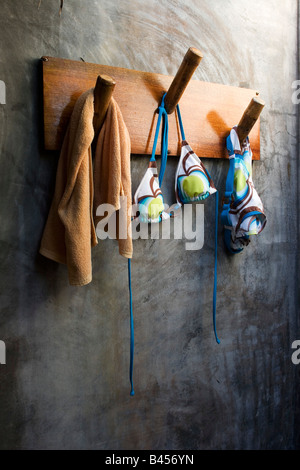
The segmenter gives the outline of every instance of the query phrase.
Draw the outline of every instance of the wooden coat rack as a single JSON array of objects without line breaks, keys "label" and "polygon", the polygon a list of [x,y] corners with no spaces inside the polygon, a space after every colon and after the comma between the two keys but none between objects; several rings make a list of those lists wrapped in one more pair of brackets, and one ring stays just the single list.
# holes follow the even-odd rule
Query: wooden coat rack
[{"label": "wooden coat rack", "polygon": [[[95,111],[93,124],[97,135],[104,120],[112,94],[120,107],[131,138],[132,154],[147,155],[151,154],[155,128],[156,110],[162,96],[166,90],[165,105],[168,115],[173,113],[179,100],[187,140],[200,158],[227,158],[225,139],[233,126],[237,125],[238,135],[241,143],[250,133],[251,146],[254,160],[260,160],[260,137],[259,116],[265,104],[259,97],[257,91],[249,89],[228,86],[191,79],[193,74],[203,57],[201,52],[193,47],[188,49],[175,77],[108,66],[42,56],[43,64],[44,137],[45,149],[56,150],[60,149],[65,131],[76,100],[87,89],[94,88],[94,105]],[[179,129],[176,113],[169,117],[169,155],[180,155],[180,142]],[[156,148],[159,155],[160,142]]]}]

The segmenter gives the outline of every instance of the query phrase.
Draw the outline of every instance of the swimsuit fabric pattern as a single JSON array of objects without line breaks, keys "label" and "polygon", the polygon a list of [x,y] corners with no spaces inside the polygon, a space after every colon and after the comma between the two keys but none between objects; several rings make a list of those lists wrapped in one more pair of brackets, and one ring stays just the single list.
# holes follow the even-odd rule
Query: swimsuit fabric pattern
[{"label": "swimsuit fabric pattern", "polygon": [[139,219],[142,223],[158,223],[167,218],[169,218],[169,214],[164,211],[164,201],[162,192],[159,184],[156,161],[150,161],[148,168],[134,196],[133,200],[134,204],[138,205]]},{"label": "swimsuit fabric pattern", "polygon": [[182,143],[181,153],[176,175],[175,184],[175,192],[178,205],[205,200],[210,195],[216,192],[216,189],[208,172],[205,168],[200,159],[194,152],[186,141],[187,140],[183,140]]},{"label": "swimsuit fabric pattern", "polygon": [[250,243],[250,236],[259,234],[264,228],[266,224],[266,217],[261,199],[258,194],[254,186],[252,178],[252,152],[250,147],[249,138],[246,139],[241,150],[237,133],[234,127],[227,138],[226,143],[230,161],[230,166],[227,178],[225,195],[229,200],[224,204],[221,219],[225,227],[225,242],[230,252],[235,253],[242,251],[244,247]]}]

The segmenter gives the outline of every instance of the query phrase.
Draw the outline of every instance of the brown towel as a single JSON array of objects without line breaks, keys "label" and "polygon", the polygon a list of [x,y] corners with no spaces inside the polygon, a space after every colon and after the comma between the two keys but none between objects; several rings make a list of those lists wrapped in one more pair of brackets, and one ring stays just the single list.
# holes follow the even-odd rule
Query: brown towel
[{"label": "brown towel", "polygon": [[[75,104],[62,147],[58,165],[54,196],[41,242],[40,253],[55,261],[67,264],[70,285],[85,285],[92,281],[91,248],[97,244],[97,240],[93,218],[93,197],[94,189],[91,146],[94,137],[93,120],[94,113],[93,88],[81,95]],[[130,151],[130,141],[128,132],[117,104],[112,100],[106,117],[105,126],[101,131],[98,139],[95,165],[98,169],[98,158],[102,163],[103,171],[94,173],[96,190],[104,184],[106,189],[101,192],[101,197],[97,198],[98,203],[108,202],[118,209],[118,197],[123,194],[130,195],[129,201],[131,205]],[[119,240],[119,252],[126,257],[132,257],[132,241],[130,236],[127,240]]]},{"label": "brown towel", "polygon": [[126,196],[127,200],[126,217],[126,227],[123,227],[123,234],[128,237],[123,239],[119,238],[119,223],[120,214],[116,212],[116,237],[119,242],[119,253],[127,258],[131,258],[133,250],[132,244],[131,231],[128,235],[128,228],[130,227],[132,198],[131,187],[130,158],[131,147],[129,134],[116,101],[112,97],[105,121],[101,129],[96,148],[94,163],[94,215],[95,225],[104,217],[97,217],[96,212],[99,205],[107,203],[112,205],[117,212],[120,208],[120,196]]}]

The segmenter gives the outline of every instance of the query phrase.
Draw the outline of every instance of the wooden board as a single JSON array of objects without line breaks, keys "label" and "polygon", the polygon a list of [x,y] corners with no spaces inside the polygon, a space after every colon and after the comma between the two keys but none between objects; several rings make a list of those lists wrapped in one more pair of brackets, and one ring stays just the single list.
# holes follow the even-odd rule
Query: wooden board
[{"label": "wooden board", "polygon": [[[111,76],[116,82],[113,95],[121,110],[131,138],[132,154],[147,155],[151,154],[157,117],[156,109],[164,92],[168,89],[174,77],[158,74],[138,71],[115,67],[49,57],[43,57],[44,144],[47,150],[56,150],[60,149],[65,131],[75,102],[82,92],[94,87],[99,73]],[[231,128],[238,123],[251,99],[258,94],[255,90],[228,86],[191,79],[179,103],[187,141],[200,158],[227,158],[227,153],[225,149],[225,140]],[[175,112],[169,116],[169,155],[179,155],[180,150],[178,121]],[[254,160],[260,160],[260,125],[259,118],[249,135]],[[158,142],[156,154],[160,154],[160,142]]]}]

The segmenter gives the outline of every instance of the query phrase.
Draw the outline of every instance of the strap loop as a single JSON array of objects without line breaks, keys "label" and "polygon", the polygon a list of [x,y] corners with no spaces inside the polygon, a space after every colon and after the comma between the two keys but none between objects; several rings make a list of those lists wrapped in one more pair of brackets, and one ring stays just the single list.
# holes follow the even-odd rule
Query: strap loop
[{"label": "strap loop", "polygon": [[218,202],[219,200],[218,191],[216,191],[215,196],[215,253],[214,274],[214,279],[213,300],[213,323],[215,338],[217,343],[220,344],[220,340],[218,337],[216,327],[216,314],[217,292],[217,256],[218,234]]},{"label": "strap loop", "polygon": [[183,126],[181,115],[180,109],[178,103],[176,107],[178,118],[181,134],[182,140],[185,141],[186,139],[185,140],[185,135],[184,131]]},{"label": "strap loop", "polygon": [[162,133],[161,160],[161,164],[159,176],[159,186],[163,185],[162,184],[167,162],[168,150],[168,115],[165,109],[164,102],[165,97],[167,93],[164,93],[160,106],[158,108],[159,113],[157,123],[154,141],[152,149],[152,153],[150,161],[156,161],[155,157],[155,153],[158,140],[160,127],[162,118],[163,118]]}]

